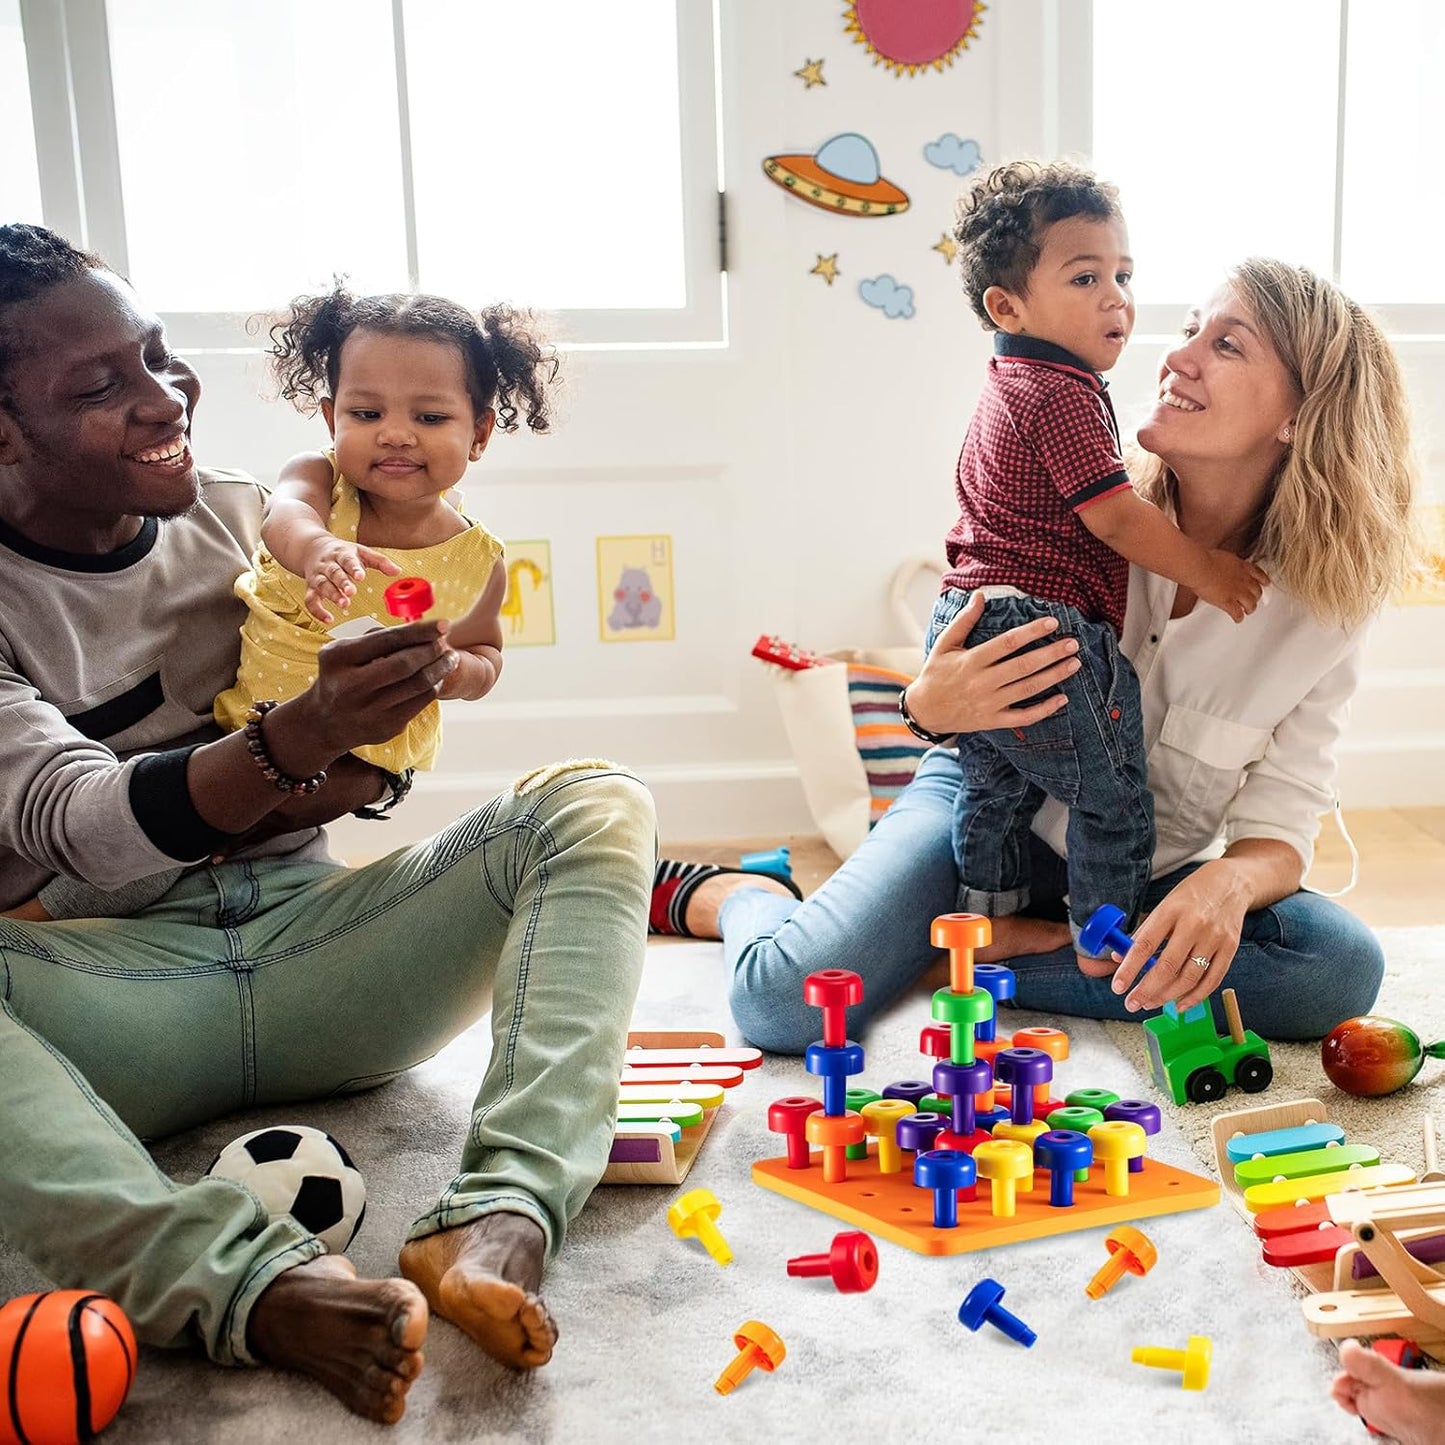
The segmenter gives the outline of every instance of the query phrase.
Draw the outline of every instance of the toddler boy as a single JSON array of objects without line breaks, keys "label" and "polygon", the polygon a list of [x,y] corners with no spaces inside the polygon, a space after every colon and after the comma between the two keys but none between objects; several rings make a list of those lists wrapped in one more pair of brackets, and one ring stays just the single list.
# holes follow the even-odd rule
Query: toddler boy
[{"label": "toddler boy", "polygon": [[[1153,806],[1147,783],[1138,680],[1119,648],[1131,561],[1170,578],[1239,621],[1256,607],[1267,576],[1245,559],[1195,544],[1131,487],[1103,374],[1117,362],[1133,329],[1132,262],[1117,190],[1076,165],[1019,161],[995,169],[962,196],[955,230],[967,294],[985,329],[995,332],[995,353],[959,458],[955,480],[960,517],[945,541],[949,568],[933,614],[928,647],[979,589],[987,602],[966,643],[972,646],[1047,614],[1059,620],[1058,637],[1078,638],[1080,668],[1061,685],[1069,705],[1025,729],[998,729],[957,736],[963,780],[953,820],[961,910],[1001,918],[1029,905],[1029,825],[1046,794],[1068,806],[1069,921],[1074,937],[1100,903],[1114,903],[1133,921],[1148,882],[1154,845]],[[901,694],[900,711],[909,727],[927,742],[950,741],[915,724]]]}]

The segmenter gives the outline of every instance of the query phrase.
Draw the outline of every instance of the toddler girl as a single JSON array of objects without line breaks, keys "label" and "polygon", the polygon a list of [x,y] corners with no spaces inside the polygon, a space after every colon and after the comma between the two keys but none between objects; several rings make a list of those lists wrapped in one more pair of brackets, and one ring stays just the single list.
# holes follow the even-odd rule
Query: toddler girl
[{"label": "toddler girl", "polygon": [[[317,652],[334,636],[334,607],[370,625],[393,625],[382,598],[387,578],[406,573],[428,580],[460,663],[440,689],[440,698],[479,699],[492,689],[500,672],[505,571],[500,542],[464,515],[452,490],[487,446],[495,425],[516,430],[519,401],[532,431],[547,430],[545,388],[557,366],[517,313],[495,306],[476,316],[455,303],[424,294],[354,297],[340,286],[328,294],[294,301],[288,322],[273,328],[271,353],[282,396],[304,410],[320,409],[334,446],[287,461],[261,519],[261,545],[235,590],[249,608],[236,684],[215,699],[215,719],[230,731],[244,726],[255,700],[292,697],[315,680]],[[357,749],[355,755],[392,775],[433,765],[440,741],[440,707],[434,702],[387,743]]]}]

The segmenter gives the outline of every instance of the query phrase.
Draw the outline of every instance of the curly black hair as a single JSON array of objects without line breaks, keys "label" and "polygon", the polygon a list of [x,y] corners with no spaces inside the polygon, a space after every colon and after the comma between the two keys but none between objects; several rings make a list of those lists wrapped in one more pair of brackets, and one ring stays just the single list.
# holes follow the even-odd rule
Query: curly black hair
[{"label": "curly black hair", "polygon": [[4,324],[4,315],[11,307],[34,299],[51,288],[93,269],[107,269],[100,257],[75,247],[58,233],[37,225],[14,223],[0,226],[0,404],[9,408],[11,402],[7,383],[11,367],[18,358],[13,339]]},{"label": "curly black hair", "polygon": [[1078,216],[1114,221],[1122,218],[1117,188],[1073,163],[1019,160],[997,167],[968,188],[959,198],[953,235],[960,247],[960,262],[965,290],[972,307],[987,330],[997,330],[982,300],[989,287],[997,286],[1021,296],[1027,294],[1029,277],[1039,258],[1043,234],[1050,224]]},{"label": "curly black hair", "polygon": [[529,429],[538,434],[549,429],[547,388],[555,379],[560,365],[552,348],[534,333],[532,314],[502,305],[491,305],[474,314],[452,300],[425,294],[354,295],[339,281],[329,293],[293,299],[287,319],[270,327],[272,368],[282,397],[309,415],[323,399],[336,396],[343,343],[356,330],[424,337],[456,345],[464,357],[469,395],[478,414],[495,407],[499,429],[515,432],[521,412]]}]

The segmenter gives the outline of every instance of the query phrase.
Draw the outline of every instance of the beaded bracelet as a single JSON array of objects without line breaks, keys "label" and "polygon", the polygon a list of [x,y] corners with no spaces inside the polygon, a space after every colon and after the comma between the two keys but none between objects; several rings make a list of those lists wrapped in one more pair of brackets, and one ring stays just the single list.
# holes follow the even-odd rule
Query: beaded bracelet
[{"label": "beaded bracelet", "polygon": [[280,791],[293,795],[314,794],[327,780],[327,773],[323,769],[307,779],[298,779],[287,774],[277,767],[268,752],[262,734],[262,722],[265,716],[279,705],[276,699],[254,701],[248,711],[244,731],[249,752],[265,778]]}]

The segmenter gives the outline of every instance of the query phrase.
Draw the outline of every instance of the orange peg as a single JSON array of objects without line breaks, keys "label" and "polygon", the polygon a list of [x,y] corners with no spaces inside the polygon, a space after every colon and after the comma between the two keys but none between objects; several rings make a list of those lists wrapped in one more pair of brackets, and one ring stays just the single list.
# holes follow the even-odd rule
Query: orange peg
[{"label": "orange peg", "polygon": [[808,1114],[805,1123],[805,1136],[809,1144],[820,1147],[823,1154],[823,1178],[825,1183],[842,1183],[847,1177],[846,1150],[848,1146],[866,1142],[867,1126],[863,1118],[857,1112],[849,1111],[841,1115],[830,1115],[820,1112]]},{"label": "orange peg", "polygon": [[950,955],[950,987],[953,992],[967,994],[974,990],[973,966],[975,950],[986,946],[991,940],[991,924],[988,918],[975,914],[955,913],[936,916],[931,925],[931,942],[935,948],[946,949]]},{"label": "orange peg", "polygon": [[1157,1262],[1157,1250],[1151,1240],[1141,1231],[1131,1226],[1121,1225],[1110,1231],[1105,1241],[1110,1257],[1086,1286],[1086,1293],[1091,1299],[1098,1300],[1127,1273],[1142,1276],[1148,1273]]},{"label": "orange peg", "polygon": [[756,1367],[772,1373],[786,1356],[786,1347],[780,1337],[767,1325],[757,1320],[750,1320],[743,1323],[735,1334],[734,1339],[738,1354],[717,1379],[714,1388],[720,1395],[728,1395]]}]

